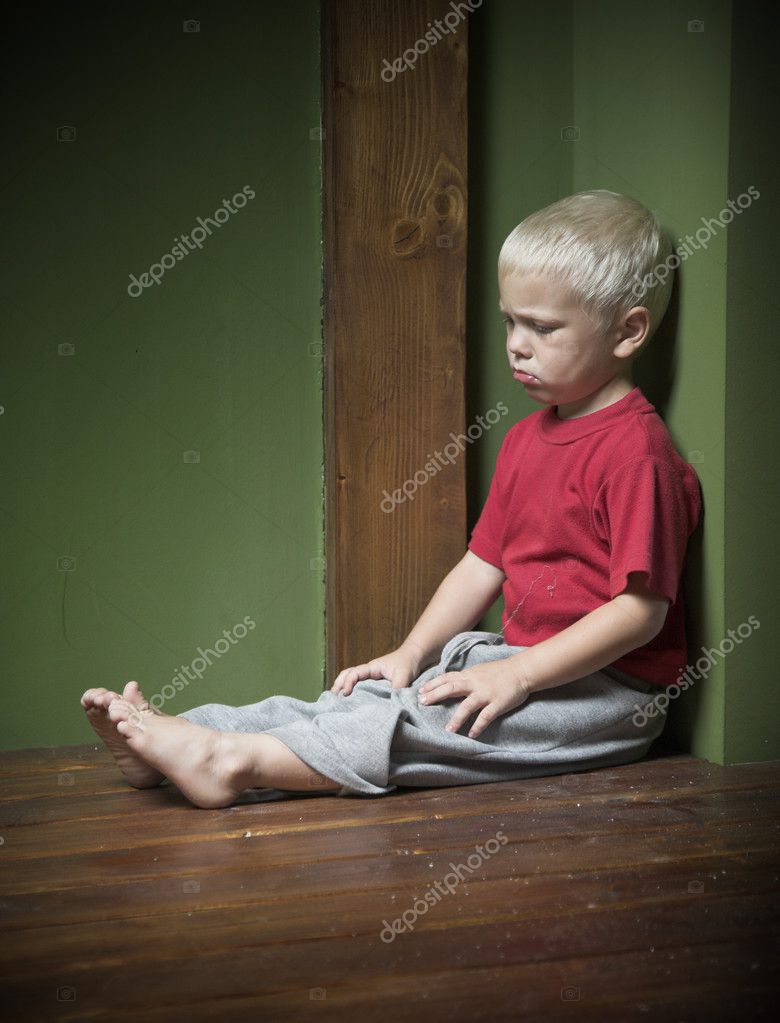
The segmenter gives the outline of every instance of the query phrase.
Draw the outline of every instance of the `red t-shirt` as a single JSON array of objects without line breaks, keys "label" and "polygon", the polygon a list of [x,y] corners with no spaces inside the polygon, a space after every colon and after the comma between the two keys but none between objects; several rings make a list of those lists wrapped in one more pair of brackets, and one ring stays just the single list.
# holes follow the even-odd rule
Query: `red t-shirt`
[{"label": "red t-shirt", "polygon": [[697,524],[701,510],[701,488],[695,471],[679,454],[662,419],[636,385],[626,396],[601,410],[573,419],[558,419],[556,405],[535,411],[509,429],[500,448],[488,497],[468,545],[474,554],[505,572],[503,634],[508,645],[531,646],[563,630],[626,589],[629,572],[644,572],[648,592],[671,599],[664,625],[656,638],[611,663],[629,675],[661,685],[673,685],[686,665],[687,655],[681,578],[688,538]]}]

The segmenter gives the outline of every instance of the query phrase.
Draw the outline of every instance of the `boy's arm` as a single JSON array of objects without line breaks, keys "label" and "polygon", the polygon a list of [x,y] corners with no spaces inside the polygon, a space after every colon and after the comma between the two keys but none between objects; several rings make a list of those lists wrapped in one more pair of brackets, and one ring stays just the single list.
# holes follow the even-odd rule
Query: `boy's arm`
[{"label": "boy's arm", "polygon": [[428,605],[400,648],[412,651],[420,658],[420,670],[436,661],[444,645],[456,634],[472,629],[499,596],[506,577],[503,571],[480,558],[469,550],[442,581]]},{"label": "boy's arm", "polygon": [[367,679],[387,679],[395,689],[406,687],[431,663],[435,663],[444,644],[458,633],[471,628],[492,604],[500,593],[505,577],[501,570],[481,559],[468,550],[465,555],[443,580],[426,608],[402,645],[396,650],[363,664],[344,669],[340,672],[331,688],[332,693],[348,696],[359,681]]},{"label": "boy's arm", "polygon": [[642,573],[629,573],[626,590],[559,633],[502,660],[480,664],[460,672],[446,673],[420,687],[420,702],[427,705],[452,697],[463,697],[446,726],[448,731],[458,731],[468,718],[480,711],[468,734],[475,738],[497,717],[523,704],[534,691],[557,687],[598,670],[632,650],[650,641],[661,630],[669,604],[668,598],[647,593],[641,581]]},{"label": "boy's arm", "polygon": [[517,662],[529,693],[562,685],[598,670],[653,639],[660,631],[664,623],[669,605],[668,598],[647,593],[643,581],[643,573],[633,572],[628,575],[627,588],[610,601],[593,610],[559,633],[524,650],[508,660]]}]

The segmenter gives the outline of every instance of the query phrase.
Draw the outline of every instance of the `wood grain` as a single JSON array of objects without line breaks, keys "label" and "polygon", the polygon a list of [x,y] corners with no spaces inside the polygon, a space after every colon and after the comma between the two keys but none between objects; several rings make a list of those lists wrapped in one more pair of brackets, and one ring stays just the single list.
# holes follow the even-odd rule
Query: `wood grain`
[{"label": "wood grain", "polygon": [[[380,73],[425,34],[428,25],[452,10],[444,0],[323,0],[323,57],[326,508],[327,688],[340,670],[394,649],[404,639],[446,574],[466,551],[465,453],[460,452],[450,461],[436,454],[465,434],[465,308],[467,156],[467,17],[392,81],[383,81]],[[391,499],[406,483],[409,496],[397,504]]]},{"label": "wood grain", "polygon": [[[171,785],[140,792],[126,786],[105,750],[89,746],[0,753],[0,921],[0,1016],[10,1020],[242,1020],[248,1018],[353,1020],[476,1020],[709,1021],[773,1018],[778,991],[778,837],[780,833],[780,776],[777,763],[723,767],[675,754],[620,767],[513,782],[421,790],[402,789],[380,798],[248,792],[230,809],[197,810]],[[383,925],[401,917],[449,876],[451,888],[391,940],[382,940]],[[500,832],[507,839],[497,851],[468,860]],[[58,1001],[57,989],[72,989],[73,998]]]}]

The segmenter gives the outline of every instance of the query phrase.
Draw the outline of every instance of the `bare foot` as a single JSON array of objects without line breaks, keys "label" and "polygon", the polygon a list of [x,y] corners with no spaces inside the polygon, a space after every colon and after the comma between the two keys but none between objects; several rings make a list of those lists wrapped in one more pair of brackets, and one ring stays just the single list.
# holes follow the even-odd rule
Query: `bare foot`
[{"label": "bare foot", "polygon": [[174,783],[193,804],[202,808],[228,807],[244,789],[259,785],[253,771],[252,757],[248,743],[253,737],[216,731],[175,716],[164,715],[149,708],[132,704],[127,699],[117,698],[109,704],[108,715],[127,745],[144,763],[156,768]]},{"label": "bare foot", "polygon": [[147,764],[130,748],[124,735],[120,734],[115,722],[108,717],[108,708],[112,700],[124,699],[136,708],[149,706],[136,681],[130,681],[125,687],[123,697],[115,692],[100,688],[86,690],[80,701],[93,728],[112,754],[122,773],[131,785],[137,788],[146,788],[158,785],[164,780],[164,775],[153,767]]}]

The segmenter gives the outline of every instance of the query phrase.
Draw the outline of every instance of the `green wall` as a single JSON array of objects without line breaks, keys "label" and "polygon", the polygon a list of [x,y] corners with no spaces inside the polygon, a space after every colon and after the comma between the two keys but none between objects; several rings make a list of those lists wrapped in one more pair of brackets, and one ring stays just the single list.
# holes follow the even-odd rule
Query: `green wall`
[{"label": "green wall", "polygon": [[776,278],[776,240],[780,231],[780,209],[777,198],[777,137],[773,126],[776,121],[776,97],[779,92],[776,47],[776,4],[734,4],[730,122],[729,196],[736,197],[752,186],[761,194],[754,205],[737,216],[729,227],[726,383],[726,620],[733,628],[754,616],[762,624],[750,637],[736,647],[727,660],[725,751],[729,763],[780,758],[780,681],[773,641],[778,617],[778,533],[780,529],[780,461],[777,456],[780,428],[777,413],[777,383],[780,378],[780,351],[774,322]]},{"label": "green wall", "polygon": [[[4,574],[0,620],[3,666],[1,746],[8,748],[90,741],[78,698],[90,685],[118,688],[134,677],[172,713],[206,702],[246,703],[279,692],[315,700],[324,682],[320,144],[310,133],[320,123],[319,4],[314,0],[284,6],[233,1],[199,5],[200,32],[182,32],[182,16],[157,3],[134,5],[132,17],[99,3],[8,16],[6,159],[2,169],[2,223],[9,262],[0,293],[4,325],[0,354],[0,513]],[[682,265],[667,318],[638,364],[636,377],[702,481],[706,514],[691,543],[686,583],[691,664],[753,615],[762,625],[671,706],[667,743],[719,762],[780,758],[776,672],[768,644],[776,610],[778,481],[772,387],[778,376],[778,351],[768,319],[777,207],[769,179],[774,163],[770,5],[703,3],[695,13],[706,30],[688,33],[686,13],[673,3],[644,4],[491,0],[469,17],[470,79],[468,362],[467,422],[504,400],[511,412],[469,448],[469,528],[486,496],[498,447],[510,423],[539,408],[507,374],[494,267],[505,234],[527,214],[571,192],[601,186],[633,195],[655,210],[677,243],[753,184],[762,196]],[[136,299],[127,295],[127,285],[246,185],[256,195]],[[234,642],[202,669],[198,648],[214,650],[225,629]],[[57,142],[57,127],[74,125],[76,140]],[[257,624],[242,639],[231,631],[246,618]],[[498,603],[482,625],[500,630]]]},{"label": "green wall", "polygon": [[[560,3],[545,6],[518,0],[492,0],[470,19],[469,314],[469,419],[504,399],[512,414],[478,443],[470,464],[469,527],[473,526],[486,495],[498,448],[510,424],[539,408],[509,376],[497,303],[496,259],[505,236],[527,214],[565,195],[593,187],[631,194],[655,211],[676,245],[703,225],[701,218],[714,218],[752,182],[760,188],[773,166],[769,74],[769,7],[747,5],[735,23],[734,67],[731,63],[731,11],[729,3],[702,3],[691,16],[704,21],[704,32],[688,31],[688,15],[675,3],[644,4],[602,0],[592,4]],[[770,445],[777,424],[757,439],[754,409],[772,410],[767,362],[777,367],[777,347],[767,325],[771,227],[758,204],[719,227],[683,262],[667,316],[636,366],[635,380],[663,417],[681,454],[693,464],[702,483],[705,514],[691,541],[685,577],[690,664],[695,662],[754,614],[763,624],[732,650],[703,661],[705,677],[670,705],[666,744],[718,762],[779,757],[775,671],[768,644],[776,573],[761,572],[769,550],[775,554],[777,475]],[[499,602],[485,617],[483,627],[501,630]],[[764,65],[750,64],[759,39]],[[758,499],[765,478],[769,489]]]},{"label": "green wall", "polygon": [[[3,338],[0,348],[0,530],[3,536],[1,742],[4,748],[84,742],[93,738],[78,700],[88,686],[118,687],[135,678],[172,713],[206,702],[249,703],[278,692],[315,700],[323,685],[324,644],[321,291],[321,143],[309,133],[320,125],[319,4],[314,0],[285,5],[213,1],[197,4],[200,32],[183,32],[181,7],[147,2],[126,9],[95,2],[10,13],[4,27],[7,40],[2,215],[7,260],[1,290]],[[164,273],[160,284],[129,297],[130,274],[140,275],[247,185],[256,194]],[[56,141],[59,126],[75,126],[75,140]],[[201,664],[197,648],[215,650]]]}]

